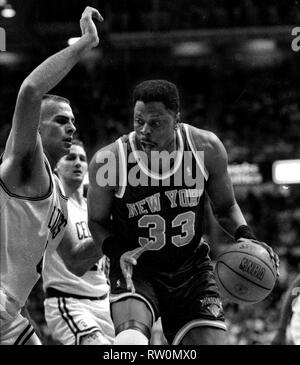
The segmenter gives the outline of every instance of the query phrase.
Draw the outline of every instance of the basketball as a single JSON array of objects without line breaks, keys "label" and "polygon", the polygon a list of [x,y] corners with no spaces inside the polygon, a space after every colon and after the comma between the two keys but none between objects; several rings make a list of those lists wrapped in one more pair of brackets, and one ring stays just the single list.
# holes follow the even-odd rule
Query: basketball
[{"label": "basketball", "polygon": [[265,248],[247,239],[243,241],[233,245],[225,252],[218,257],[215,267],[216,280],[223,298],[239,304],[251,304],[259,302],[266,298],[271,293],[276,281],[276,270],[273,265],[269,253]]}]

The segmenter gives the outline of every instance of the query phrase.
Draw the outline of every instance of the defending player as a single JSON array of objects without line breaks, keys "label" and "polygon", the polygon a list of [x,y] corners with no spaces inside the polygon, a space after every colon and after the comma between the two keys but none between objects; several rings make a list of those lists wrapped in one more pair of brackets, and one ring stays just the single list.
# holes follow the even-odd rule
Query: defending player
[{"label": "defending player", "polygon": [[[102,244],[103,253],[111,259],[110,277],[111,287],[112,315],[116,331],[115,344],[148,344],[152,324],[160,315],[165,336],[170,344],[224,344],[226,340],[226,328],[220,299],[209,255],[209,246],[202,240],[204,215],[204,190],[209,194],[214,212],[223,228],[238,241],[241,237],[254,238],[236,202],[227,168],[227,154],[221,141],[212,133],[180,122],[178,90],[174,84],[163,80],[149,80],[138,85],[133,93],[134,111],[134,131],[96,153],[90,166],[90,183],[88,195],[89,224],[94,240]],[[266,245],[276,265],[272,249]]]},{"label": "defending player", "polygon": [[75,129],[73,112],[67,100],[56,96],[45,96],[45,94],[60,82],[87,51],[96,46],[99,42],[96,28],[91,17],[102,20],[101,16],[95,9],[88,7],[83,13],[80,22],[82,35],[77,43],[50,57],[35,69],[23,82],[18,94],[10,133],[0,163],[0,204],[1,208],[0,223],[1,269],[0,310],[1,344],[41,344],[27,319],[20,315],[20,311],[39,276],[43,254],[47,245],[49,250],[55,250],[63,235],[67,222],[67,210],[66,201],[57,178],[52,174],[51,170],[62,156],[68,153]]},{"label": "defending player", "polygon": [[292,282],[283,297],[283,302],[281,306],[279,324],[275,335],[272,341],[272,345],[285,345],[287,341],[287,333],[288,325],[293,344],[300,345],[300,275],[299,273]]},{"label": "defending player", "polygon": [[83,182],[88,166],[86,153],[82,143],[74,139],[69,154],[60,159],[55,169],[63,185],[68,201],[68,225],[61,243],[53,254],[46,251],[42,276],[46,298],[44,304],[46,321],[53,337],[65,345],[112,345],[114,338],[114,327],[110,316],[109,289],[106,276],[104,272],[105,258],[103,257],[94,264],[96,256],[98,260],[97,251],[88,228],[87,219],[87,209],[86,200],[83,195]]}]

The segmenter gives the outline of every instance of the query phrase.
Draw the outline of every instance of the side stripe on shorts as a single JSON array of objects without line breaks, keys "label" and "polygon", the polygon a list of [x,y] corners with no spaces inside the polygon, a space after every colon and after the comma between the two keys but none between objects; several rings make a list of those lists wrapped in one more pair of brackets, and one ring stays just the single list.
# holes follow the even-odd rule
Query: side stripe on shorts
[{"label": "side stripe on shorts", "polygon": [[71,316],[67,307],[66,300],[65,298],[58,297],[58,307],[62,317],[67,324],[71,331],[75,336],[76,338],[76,335],[79,331],[79,329],[75,321],[72,316]]},{"label": "side stripe on shorts", "polygon": [[13,345],[22,345],[27,342],[27,340],[31,337],[34,332],[34,330],[30,323],[28,324],[19,336]]}]

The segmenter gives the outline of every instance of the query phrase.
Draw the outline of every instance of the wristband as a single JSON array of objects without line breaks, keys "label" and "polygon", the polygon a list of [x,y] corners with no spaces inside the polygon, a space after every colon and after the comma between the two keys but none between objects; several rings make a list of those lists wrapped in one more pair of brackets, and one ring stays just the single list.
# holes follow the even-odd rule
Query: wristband
[{"label": "wristband", "polygon": [[235,232],[234,235],[235,240],[239,240],[237,239],[242,238],[252,239],[256,240],[256,238],[254,234],[250,228],[250,227],[246,225],[242,225],[238,227]]}]

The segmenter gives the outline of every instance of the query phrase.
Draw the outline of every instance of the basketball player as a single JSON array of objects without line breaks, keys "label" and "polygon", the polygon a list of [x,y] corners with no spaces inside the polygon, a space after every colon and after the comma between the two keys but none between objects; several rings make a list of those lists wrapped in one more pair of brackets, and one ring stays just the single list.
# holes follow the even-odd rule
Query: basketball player
[{"label": "basketball player", "polygon": [[[180,122],[178,89],[174,84],[163,80],[150,80],[139,84],[133,92],[134,110],[134,131],[96,153],[90,165],[90,183],[88,195],[89,224],[93,238],[102,245],[103,253],[109,257],[111,262],[110,270],[112,314],[116,332],[115,344],[149,344],[151,324],[160,316],[164,333],[170,344],[224,344],[226,339],[223,311],[209,256],[209,245],[202,239],[204,215],[204,191],[209,194],[215,214],[223,228],[237,240],[243,238],[255,238],[248,226],[234,197],[232,186],[227,170],[227,154],[220,140],[212,133]],[[274,259],[273,251],[265,244]]]},{"label": "basketball player", "polygon": [[100,15],[95,9],[87,7],[83,13],[80,22],[82,35],[77,43],[50,57],[35,69],[24,81],[19,90],[10,133],[0,163],[0,203],[1,207],[0,224],[1,268],[0,308],[1,344],[41,344],[27,319],[20,314],[21,307],[23,307],[30,292],[39,277],[43,253],[48,245],[49,250],[55,250],[63,235],[67,222],[67,204],[58,180],[51,171],[59,159],[69,151],[75,130],[73,113],[69,102],[61,97],[45,95],[62,80],[85,53],[98,44],[98,36],[92,17],[102,20]]},{"label": "basketball player", "polygon": [[[46,251],[42,276],[46,298],[44,304],[46,321],[53,337],[65,345],[112,345],[114,337],[114,327],[110,315],[109,294],[109,286],[104,272],[105,258],[103,257],[95,264],[91,265],[94,261],[94,245],[88,228],[86,200],[83,195],[83,180],[88,168],[86,153],[82,143],[74,139],[69,154],[61,158],[57,165],[56,170],[68,198],[68,224],[64,236],[56,251],[52,254]],[[63,257],[71,271],[67,268],[59,255]]]},{"label": "basketball player", "polygon": [[272,345],[285,345],[287,342],[287,332],[288,326],[290,333],[292,342],[296,345],[300,345],[300,274],[298,274],[291,284],[288,289],[284,295],[283,302],[281,306],[279,324],[275,335],[272,341]]}]

